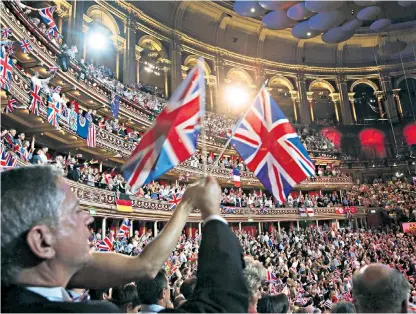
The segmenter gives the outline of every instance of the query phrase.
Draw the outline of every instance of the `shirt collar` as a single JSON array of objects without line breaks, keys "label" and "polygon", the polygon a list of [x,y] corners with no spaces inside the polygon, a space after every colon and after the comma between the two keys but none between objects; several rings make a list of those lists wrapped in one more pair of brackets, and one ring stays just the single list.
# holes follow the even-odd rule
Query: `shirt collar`
[{"label": "shirt collar", "polygon": [[26,289],[30,291],[40,295],[51,301],[59,302],[60,301],[70,301],[72,300],[67,293],[64,288],[60,287],[26,287]]},{"label": "shirt collar", "polygon": [[141,307],[141,312],[144,313],[156,313],[161,311],[165,309],[164,307],[157,304],[153,304],[149,305],[143,304]]}]

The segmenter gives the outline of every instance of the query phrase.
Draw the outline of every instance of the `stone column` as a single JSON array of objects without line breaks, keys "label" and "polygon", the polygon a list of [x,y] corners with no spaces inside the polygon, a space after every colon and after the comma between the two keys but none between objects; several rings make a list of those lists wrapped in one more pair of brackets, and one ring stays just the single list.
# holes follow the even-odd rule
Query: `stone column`
[{"label": "stone column", "polygon": [[261,222],[258,222],[258,225],[259,233],[262,233],[262,226]]},{"label": "stone column", "polygon": [[398,114],[397,109],[394,103],[394,100],[392,88],[391,77],[386,75],[382,75],[380,78],[381,85],[384,92],[385,100],[385,107],[388,117],[389,118],[390,118],[392,122],[397,122],[398,120]]},{"label": "stone column", "polygon": [[380,91],[376,91],[375,94],[375,95],[377,99],[378,104],[379,114],[380,119],[385,118],[385,114],[383,110],[383,106],[384,92]]},{"label": "stone column", "polygon": [[159,222],[155,221],[154,224],[154,236],[155,238],[158,234],[157,223]]},{"label": "stone column", "polygon": [[216,56],[214,68],[215,66],[216,82],[216,111],[219,112],[226,112],[226,108],[222,106],[224,102],[223,95],[224,97],[225,77],[224,62],[222,58],[222,56],[218,55]]},{"label": "stone column", "polygon": [[353,118],[354,122],[357,122],[357,119],[355,107],[355,92],[353,93],[348,93],[349,102],[351,106]]},{"label": "stone column", "polygon": [[340,220],[336,219],[336,226],[338,230],[340,227],[339,221]]},{"label": "stone column", "polygon": [[134,220],[132,218],[130,221],[130,232],[129,236],[132,237],[134,235],[133,224]]},{"label": "stone column", "polygon": [[181,76],[182,72],[181,66],[182,60],[182,48],[179,35],[175,33],[173,37],[173,40],[171,46],[171,62],[172,66],[171,77],[171,89],[175,91],[176,88],[182,80]]},{"label": "stone column", "polygon": [[316,225],[317,229],[319,225],[319,220],[317,218],[316,220]]},{"label": "stone column", "polygon": [[106,217],[104,217],[102,221],[102,239],[103,241],[106,235]]},{"label": "stone column", "polygon": [[299,221],[298,219],[297,221],[297,230],[299,231],[300,230]]},{"label": "stone column", "polygon": [[164,93],[166,98],[170,97],[169,96],[168,79],[168,74],[169,68],[167,67],[163,67],[164,75]]},{"label": "stone column", "polygon": [[123,66],[123,84],[130,84],[136,81],[136,77],[136,44],[135,46],[136,40],[136,36],[135,25],[134,21],[129,17],[124,24],[124,31],[125,35],[126,43],[124,51]]},{"label": "stone column", "polygon": [[340,107],[341,111],[342,121],[344,125],[352,124],[353,122],[351,103],[349,97],[348,91],[347,80],[344,76],[338,76],[336,82],[337,80],[338,89],[340,93]]},{"label": "stone column", "polygon": [[199,222],[198,227],[199,235],[203,234],[202,233],[202,224],[203,223]]},{"label": "stone column", "polygon": [[333,101],[334,105],[334,109],[336,118],[336,120],[339,124],[340,120],[338,108],[338,105],[340,101],[340,94],[338,93],[332,93],[328,96],[330,96],[332,101]]},{"label": "stone column", "polygon": [[83,58],[86,62],[87,50],[87,38],[88,26],[86,25],[84,25],[82,29],[83,37],[83,46],[82,44],[83,50],[82,50],[83,52]]},{"label": "stone column", "polygon": [[135,79],[136,83],[139,83],[140,81],[140,65],[141,53],[143,50],[144,49],[136,45],[135,48],[135,59],[136,71],[136,75]]},{"label": "stone column", "polygon": [[298,90],[299,94],[299,114],[300,122],[303,124],[310,124],[312,120],[311,117],[308,100],[307,95],[306,85],[305,78],[303,74],[304,73],[298,73],[296,77]]},{"label": "stone column", "polygon": [[242,227],[241,222],[239,222],[239,230],[241,233]]},{"label": "stone column", "polygon": [[403,111],[401,103],[399,94],[400,90],[401,89],[394,89],[393,91],[393,95],[397,108],[400,118],[403,118]]},{"label": "stone column", "polygon": [[278,221],[278,232],[280,235],[281,232],[280,221]]},{"label": "stone column", "polygon": [[291,96],[291,99],[293,104],[293,108],[295,121],[297,123],[299,121],[298,116],[297,104],[299,100],[299,96],[297,91],[292,91],[290,92]]},{"label": "stone column", "polygon": [[313,92],[307,92],[308,108],[310,112],[311,121],[313,122],[314,120],[314,116],[313,99]]}]

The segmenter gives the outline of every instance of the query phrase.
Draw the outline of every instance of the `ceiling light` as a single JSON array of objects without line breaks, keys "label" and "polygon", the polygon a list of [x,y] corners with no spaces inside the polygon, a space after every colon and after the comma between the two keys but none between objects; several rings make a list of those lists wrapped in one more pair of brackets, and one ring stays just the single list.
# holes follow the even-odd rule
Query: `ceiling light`
[{"label": "ceiling light", "polygon": [[250,12],[251,11],[253,14],[255,12],[255,8],[251,8]]},{"label": "ceiling light", "polygon": [[308,37],[311,36],[311,32],[307,32],[307,34],[306,34]]},{"label": "ceiling light", "polygon": [[233,86],[229,86],[227,90],[227,97],[229,101],[232,106],[240,106],[245,104],[248,100],[249,96],[247,92],[245,90],[240,87]]},{"label": "ceiling light", "polygon": [[89,34],[89,43],[91,48],[96,49],[104,49],[107,43],[107,38],[104,33],[97,31],[95,31]]}]

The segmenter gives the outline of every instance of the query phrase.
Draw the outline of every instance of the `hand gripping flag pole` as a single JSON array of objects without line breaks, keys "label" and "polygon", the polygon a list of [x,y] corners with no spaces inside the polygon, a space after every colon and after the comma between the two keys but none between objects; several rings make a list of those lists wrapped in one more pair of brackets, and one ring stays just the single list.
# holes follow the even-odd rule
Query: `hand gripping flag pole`
[{"label": "hand gripping flag pole", "polygon": [[249,105],[244,114],[238,121],[234,127],[233,126],[232,132],[217,158],[214,163],[209,174],[210,176],[215,168],[218,167],[219,162],[221,158],[231,141],[236,131],[239,127],[242,122],[245,118],[253,105],[255,100],[260,94],[263,88],[267,85],[268,79],[261,85],[261,86],[250,105]]}]

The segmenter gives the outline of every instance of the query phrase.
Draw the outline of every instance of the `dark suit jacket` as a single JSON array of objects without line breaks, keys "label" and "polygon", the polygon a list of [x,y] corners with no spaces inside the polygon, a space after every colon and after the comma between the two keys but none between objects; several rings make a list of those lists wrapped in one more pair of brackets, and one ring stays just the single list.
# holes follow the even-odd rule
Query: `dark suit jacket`
[{"label": "dark suit jacket", "polygon": [[76,302],[53,302],[36,293],[28,290],[23,287],[16,286],[2,287],[1,310],[4,313],[81,313],[120,313],[120,309],[115,305],[109,302],[103,301],[95,301],[82,303]]},{"label": "dark suit jacket", "polygon": [[223,312],[236,313],[247,313],[249,295],[243,275],[244,260],[241,247],[239,242],[229,226],[217,220],[211,220],[204,225],[202,232],[202,239],[198,259],[197,281],[192,298],[190,299],[177,309],[173,310],[165,310],[161,312],[191,313]]}]

